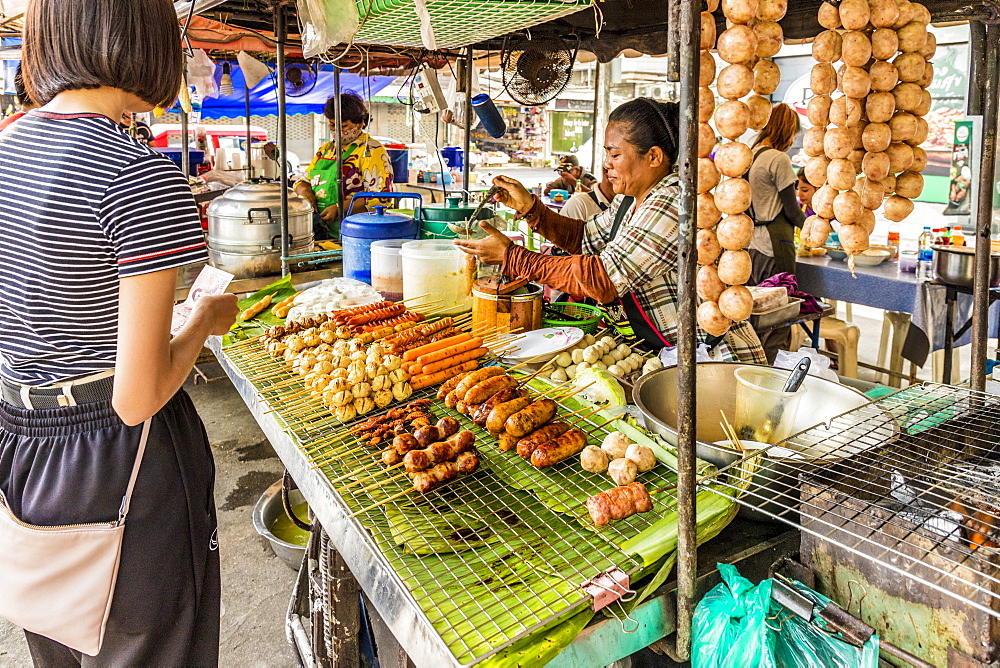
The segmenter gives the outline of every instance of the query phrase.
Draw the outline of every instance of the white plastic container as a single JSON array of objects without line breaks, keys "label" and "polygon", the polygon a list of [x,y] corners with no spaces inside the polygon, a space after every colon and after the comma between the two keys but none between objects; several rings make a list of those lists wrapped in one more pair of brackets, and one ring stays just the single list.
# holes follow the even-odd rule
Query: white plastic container
[{"label": "white plastic container", "polygon": [[466,254],[456,247],[451,240],[422,240],[405,242],[400,251],[402,260],[403,282],[403,295],[405,300],[421,300],[408,302],[409,307],[419,307],[421,303],[427,304],[441,315],[451,315],[470,311],[472,304],[472,282],[474,278],[474,264],[467,263]]},{"label": "white plastic container", "polygon": [[400,252],[402,245],[413,240],[407,239],[391,239],[372,242],[370,246],[371,260],[371,283],[373,288],[381,293],[385,300],[400,301],[403,297],[403,277],[402,258]]}]

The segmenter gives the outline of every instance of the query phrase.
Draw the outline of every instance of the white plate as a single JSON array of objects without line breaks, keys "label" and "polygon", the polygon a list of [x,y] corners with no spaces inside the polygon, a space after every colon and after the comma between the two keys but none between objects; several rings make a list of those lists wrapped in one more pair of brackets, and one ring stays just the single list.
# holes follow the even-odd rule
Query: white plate
[{"label": "white plate", "polygon": [[536,361],[541,362],[578,343],[584,336],[584,331],[576,327],[554,327],[534,330],[510,344],[514,348],[505,354],[502,359],[506,363],[519,363],[535,358],[541,358]]}]

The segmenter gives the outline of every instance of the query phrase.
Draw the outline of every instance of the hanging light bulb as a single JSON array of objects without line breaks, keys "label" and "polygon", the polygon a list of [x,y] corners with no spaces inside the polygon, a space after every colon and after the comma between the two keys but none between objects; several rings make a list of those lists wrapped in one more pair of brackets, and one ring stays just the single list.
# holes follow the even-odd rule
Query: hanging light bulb
[{"label": "hanging light bulb", "polygon": [[220,94],[223,96],[230,96],[234,94],[233,82],[231,75],[231,66],[229,62],[224,62],[222,66],[222,74],[220,82]]}]

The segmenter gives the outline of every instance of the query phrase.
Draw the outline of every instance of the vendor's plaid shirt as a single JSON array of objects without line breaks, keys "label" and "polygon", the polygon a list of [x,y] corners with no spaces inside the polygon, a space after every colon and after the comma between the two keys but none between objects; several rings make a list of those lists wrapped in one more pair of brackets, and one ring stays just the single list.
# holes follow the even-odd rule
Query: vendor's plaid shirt
[{"label": "vendor's plaid shirt", "polygon": [[[667,340],[676,344],[678,323],[677,304],[679,295],[677,257],[678,216],[677,205],[680,192],[678,174],[674,172],[666,176],[638,208],[626,216],[613,240],[609,237],[616,215],[624,196],[616,196],[609,209],[586,222],[582,244],[582,253],[599,255],[610,279],[616,288],[619,296],[634,293],[643,309]],[[733,326],[719,345],[719,351],[725,360],[766,364],[765,353],[757,336],[747,321]],[[699,328],[699,339],[704,341],[708,335]]]}]

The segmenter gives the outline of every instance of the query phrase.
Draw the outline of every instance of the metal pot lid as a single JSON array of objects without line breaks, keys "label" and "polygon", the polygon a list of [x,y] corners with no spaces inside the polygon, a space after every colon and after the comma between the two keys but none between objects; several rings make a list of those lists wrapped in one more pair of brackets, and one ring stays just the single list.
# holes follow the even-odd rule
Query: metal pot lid
[{"label": "metal pot lid", "polygon": [[[281,187],[279,183],[259,183],[243,182],[231,188],[210,203],[207,210],[207,216],[245,219],[251,209],[269,209],[272,216],[278,216],[281,209]],[[288,193],[288,212],[290,216],[310,215],[314,211],[309,202],[289,188]]]}]

